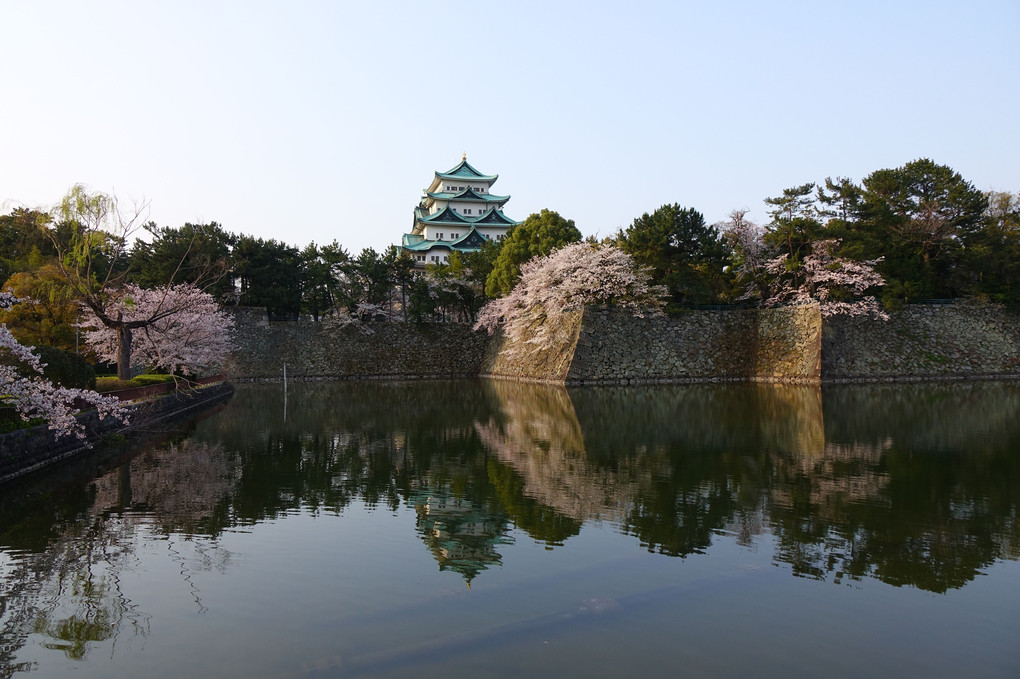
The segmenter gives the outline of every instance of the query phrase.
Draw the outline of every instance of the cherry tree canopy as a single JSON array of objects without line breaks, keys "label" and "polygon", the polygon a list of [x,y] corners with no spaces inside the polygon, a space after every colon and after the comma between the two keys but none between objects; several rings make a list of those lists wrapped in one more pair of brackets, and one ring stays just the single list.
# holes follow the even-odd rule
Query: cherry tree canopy
[{"label": "cherry tree canopy", "polygon": [[[41,418],[47,421],[49,427],[60,436],[73,434],[81,439],[85,438],[84,428],[73,416],[82,405],[95,407],[101,418],[112,416],[127,422],[126,410],[117,399],[102,396],[92,391],[65,388],[56,386],[41,376],[44,365],[33,351],[17,342],[5,325],[0,324],[0,404],[12,405],[24,421],[28,421],[34,418]],[[19,302],[25,302],[6,292],[0,292],[0,308],[5,309]]]},{"label": "cherry tree canopy", "polygon": [[[234,323],[229,315],[221,310],[211,295],[190,284],[183,284],[151,290],[129,284],[112,294],[105,308],[106,315],[125,325],[137,327],[131,338],[131,364],[159,368],[172,372],[180,370],[187,374],[195,374],[219,367],[230,348],[230,331]],[[89,328],[85,333],[86,342],[101,360],[117,362],[122,344],[117,327],[106,325],[88,306],[83,305],[82,327]]]},{"label": "cherry tree canopy", "polygon": [[517,347],[527,343],[539,347],[550,345],[558,336],[556,331],[563,326],[559,321],[564,314],[591,304],[610,303],[628,309],[638,317],[646,313],[661,313],[666,288],[649,285],[649,275],[635,265],[631,256],[614,246],[583,242],[565,245],[547,256],[534,258],[521,266],[521,278],[507,296],[489,301],[481,310],[474,328],[492,333],[501,325],[507,338]]},{"label": "cherry tree canopy", "polygon": [[881,260],[857,261],[833,255],[839,244],[837,239],[815,241],[811,253],[796,267],[788,268],[788,253],[767,261],[765,268],[768,274],[776,277],[772,294],[763,302],[763,306],[776,306],[782,304],[805,305],[818,305],[823,316],[845,315],[852,316],[867,316],[887,320],[889,316],[882,310],[876,298],[864,294],[868,289],[884,285],[884,278],[873,268]]}]

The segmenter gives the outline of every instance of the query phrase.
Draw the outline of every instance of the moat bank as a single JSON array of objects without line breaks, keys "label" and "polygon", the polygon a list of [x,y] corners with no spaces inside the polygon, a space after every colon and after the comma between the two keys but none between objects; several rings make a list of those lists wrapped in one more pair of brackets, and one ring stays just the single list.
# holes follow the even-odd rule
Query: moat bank
[{"label": "moat bank", "polygon": [[127,425],[112,417],[100,418],[95,410],[86,411],[76,417],[87,433],[84,440],[68,435],[59,437],[45,425],[0,434],[0,484],[50,465],[88,452],[105,438],[114,435],[128,436],[152,433],[171,421],[195,416],[204,410],[230,398],[234,387],[223,382],[195,389],[178,391],[129,404],[130,412]]},{"label": "moat bank", "polygon": [[888,321],[845,318],[823,319],[816,309],[797,307],[757,310],[687,311],[674,316],[638,319],[612,308],[592,307],[571,315],[560,329],[558,343],[541,351],[514,351],[501,336],[490,337],[462,324],[375,323],[362,327],[333,328],[308,321],[270,324],[263,310],[235,309],[235,347],[226,371],[232,378],[242,380],[281,380],[285,368],[291,379],[422,379],[484,376],[507,379],[575,384],[723,381],[761,381],[795,383],[997,377],[1020,377],[1020,316],[996,306],[959,303],[951,305],[913,305],[891,315]]}]

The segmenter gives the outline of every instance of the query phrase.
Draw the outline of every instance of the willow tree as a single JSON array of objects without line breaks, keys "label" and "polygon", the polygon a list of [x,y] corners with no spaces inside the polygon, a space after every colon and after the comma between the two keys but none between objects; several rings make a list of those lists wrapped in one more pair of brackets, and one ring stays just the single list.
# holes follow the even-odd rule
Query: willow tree
[{"label": "willow tree", "polygon": [[[121,292],[125,287],[129,273],[130,241],[144,225],[148,210],[147,203],[135,204],[127,211],[122,210],[118,199],[113,195],[90,191],[79,183],[68,192],[53,211],[58,221],[57,229],[47,231],[57,251],[57,266],[83,305],[88,308],[94,320],[115,334],[117,345],[116,358],[118,379],[130,379],[133,332],[157,326],[169,318],[187,311],[193,302],[188,296],[170,294],[189,252],[187,250],[176,264],[158,302],[149,306],[143,315],[126,315]],[[205,271],[189,273],[195,287],[202,288],[219,279],[224,271],[222,266],[210,265]]]}]

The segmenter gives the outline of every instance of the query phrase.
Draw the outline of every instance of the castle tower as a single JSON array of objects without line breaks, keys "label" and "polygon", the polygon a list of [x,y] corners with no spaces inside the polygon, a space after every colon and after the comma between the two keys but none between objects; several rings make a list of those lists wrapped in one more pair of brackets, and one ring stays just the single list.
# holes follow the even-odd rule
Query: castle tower
[{"label": "castle tower", "polygon": [[499,175],[484,175],[467,162],[465,154],[461,162],[446,172],[436,172],[431,184],[424,190],[422,198],[415,209],[411,233],[404,234],[401,245],[415,260],[417,267],[423,268],[428,264],[446,263],[452,251],[471,252],[480,249],[486,240],[501,240],[509,228],[519,223],[507,217],[501,210],[511,196],[491,194],[490,190]]}]

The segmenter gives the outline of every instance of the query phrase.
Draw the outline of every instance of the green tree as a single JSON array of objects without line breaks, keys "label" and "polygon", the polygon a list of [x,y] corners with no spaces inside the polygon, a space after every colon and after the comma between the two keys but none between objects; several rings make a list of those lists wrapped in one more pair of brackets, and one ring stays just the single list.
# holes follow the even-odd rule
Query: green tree
[{"label": "green tree", "polygon": [[392,271],[390,264],[384,257],[371,248],[365,248],[354,261],[353,271],[356,283],[361,292],[357,302],[383,306],[388,305],[391,301],[393,282],[391,275]]},{"label": "green tree", "polygon": [[390,279],[395,289],[399,291],[400,303],[402,316],[404,321],[408,320],[408,302],[412,284],[415,277],[415,261],[408,252],[396,246],[390,246],[385,252],[383,257],[390,269]]},{"label": "green tree", "polygon": [[298,249],[273,239],[267,240],[250,236],[241,236],[233,250],[234,270],[240,296],[240,305],[264,307],[271,313],[298,314],[301,304],[301,258]]},{"label": "green tree", "polygon": [[788,188],[783,190],[783,195],[778,197],[766,198],[765,203],[773,207],[769,212],[774,221],[790,221],[799,217],[813,217],[815,213],[813,192],[815,188],[814,182]]},{"label": "green tree", "polygon": [[819,216],[845,223],[849,223],[858,209],[861,199],[861,189],[848,178],[838,177],[834,180],[827,176],[823,185],[816,188],[816,199],[821,206],[817,210]]},{"label": "green tree", "polygon": [[197,284],[214,297],[222,298],[233,291],[233,280],[228,274],[232,266],[231,250],[238,240],[237,236],[224,230],[218,223],[198,224],[187,223],[180,228],[162,227],[150,222],[143,227],[150,234],[151,240],[136,239],[130,254],[130,280],[145,288],[152,288],[181,283]]},{"label": "green tree", "polygon": [[19,272],[10,277],[3,287],[20,298],[33,300],[32,304],[19,304],[5,310],[0,310],[0,323],[6,324],[16,339],[24,345],[45,345],[67,350],[75,349],[76,331],[75,327],[79,314],[78,294],[68,283],[56,264],[46,264],[36,269]]},{"label": "green tree", "polygon": [[466,277],[485,295],[486,281],[494,268],[497,259],[505,241],[501,240],[486,240],[477,251],[466,253],[465,256],[467,267]]},{"label": "green tree", "polygon": [[301,311],[312,315],[316,322],[325,311],[334,307],[335,303],[332,292],[334,288],[329,265],[322,256],[318,246],[313,242],[300,251],[301,277]]},{"label": "green tree", "polygon": [[887,281],[884,297],[904,299],[923,297],[957,297],[973,288],[973,278],[967,270],[962,250],[965,243],[979,235],[988,203],[987,198],[948,166],[939,165],[928,159],[918,159],[898,168],[878,170],[864,179],[862,198],[858,213],[861,229],[865,231],[869,258],[885,257],[879,269]]},{"label": "green tree", "polygon": [[802,185],[783,189],[783,196],[766,198],[765,203],[773,207],[768,211],[773,220],[766,226],[765,243],[779,251],[788,254],[792,264],[797,261],[810,250],[810,245],[821,236],[822,226],[817,218],[818,214],[815,204],[815,183],[809,183]]},{"label": "green tree", "polygon": [[[147,206],[135,204],[133,212],[123,212],[115,196],[89,190],[82,185],[75,185],[65,196],[55,210],[60,220],[56,229],[43,228],[57,252],[56,265],[74,293],[91,312],[94,322],[114,333],[119,379],[130,379],[132,340],[132,332],[146,330],[194,307],[194,299],[192,295],[174,294],[170,282],[163,286],[161,301],[148,307],[141,317],[125,315],[123,290],[130,274],[128,242],[141,226]],[[199,292],[207,280],[198,279],[198,283],[189,287]]]},{"label": "green tree", "polygon": [[650,270],[652,284],[666,286],[673,303],[711,303],[727,297],[731,286],[724,270],[730,259],[730,248],[715,226],[706,225],[703,214],[691,208],[683,208],[676,203],[664,205],[651,214],[645,213],[624,231],[617,234],[617,240],[620,247],[634,258],[635,263]]},{"label": "green tree", "polygon": [[1014,307],[1020,305],[1020,193],[998,192],[987,192],[988,206],[985,212],[982,227],[966,239],[964,251],[967,267],[976,280],[974,288],[975,292],[996,302],[1007,304]]},{"label": "green tree", "polygon": [[508,294],[520,278],[520,266],[534,257],[549,255],[552,251],[569,243],[581,241],[582,236],[572,220],[565,219],[556,212],[543,208],[540,213],[532,214],[522,223],[509,229],[493,265],[493,268],[486,281],[485,292],[489,297],[499,297]]},{"label": "green tree", "polygon": [[6,215],[0,215],[0,281],[4,281],[17,272],[37,268],[46,260],[51,260],[57,255],[51,241],[46,234],[46,229],[50,223],[50,216],[46,213],[20,208],[16,208]]}]

